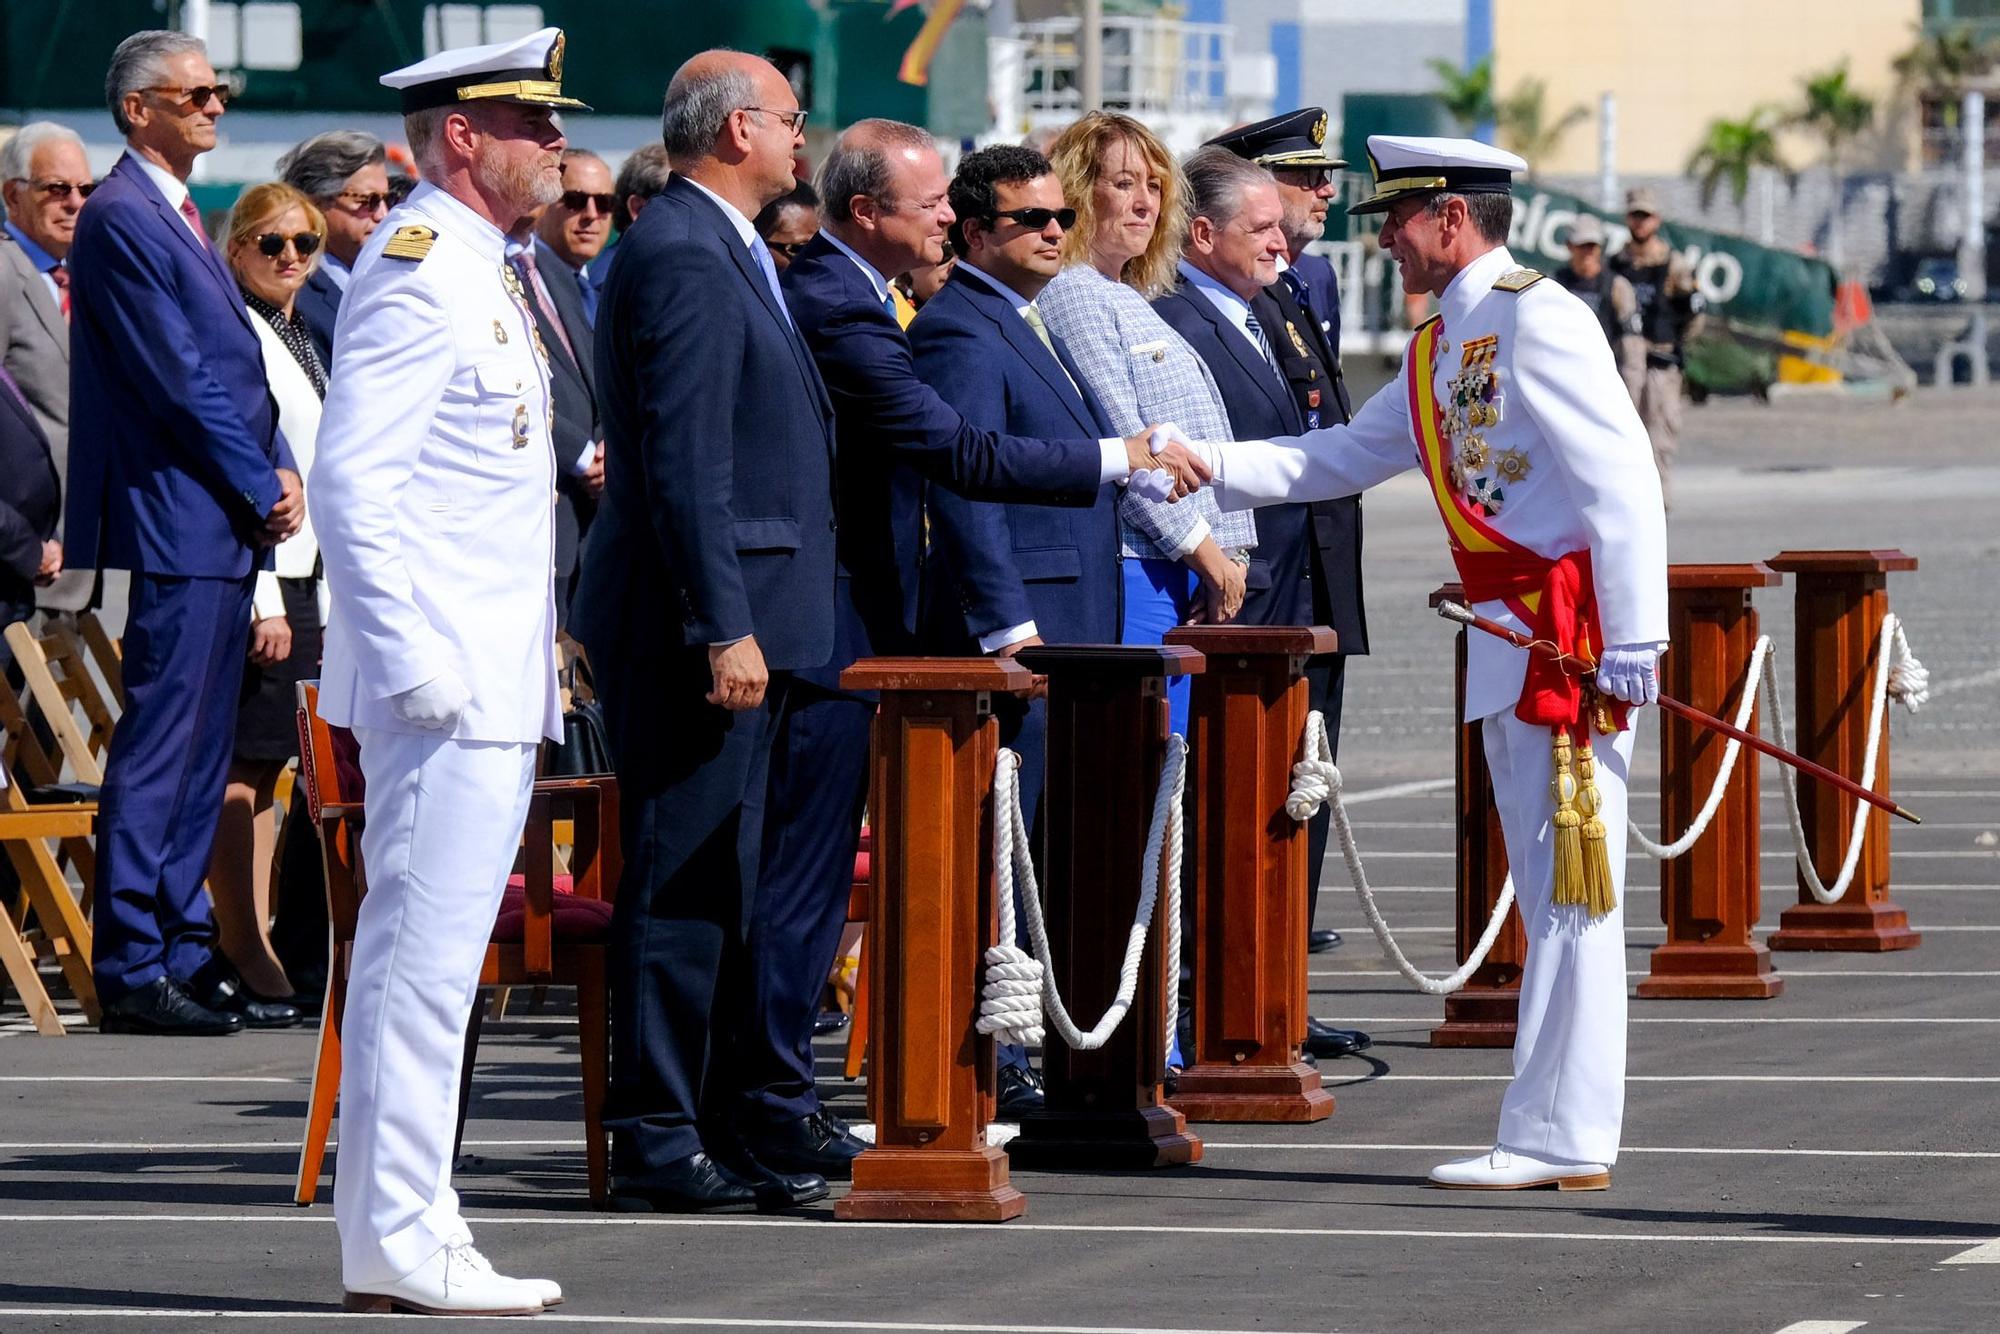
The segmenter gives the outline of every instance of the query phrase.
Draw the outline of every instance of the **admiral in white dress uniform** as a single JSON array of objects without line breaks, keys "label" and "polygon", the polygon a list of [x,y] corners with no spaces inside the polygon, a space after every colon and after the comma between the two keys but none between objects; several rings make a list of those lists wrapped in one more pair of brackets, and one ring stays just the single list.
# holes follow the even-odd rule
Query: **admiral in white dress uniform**
[{"label": "admiral in white dress uniform", "polygon": [[366,784],[362,854],[367,874],[345,1007],[335,1204],[349,1309],[530,1314],[562,1297],[554,1282],[503,1278],[476,1252],[449,1183],[462,1046],[481,961],[524,824],[539,739],[561,735],[553,666],[553,460],[549,368],[525,292],[504,258],[505,229],[561,189],[556,158],[565,143],[551,111],[584,104],[560,94],[562,35],[553,27],[516,41],[442,53],[381,80],[399,91],[424,181],[375,233],[358,258],[335,331],[336,363],[324,409],[308,499],[331,599],[319,709],[326,721],[354,729]]},{"label": "admiral in white dress uniform", "polygon": [[[1461,574],[1479,613],[1523,631],[1551,633],[1546,616],[1575,611],[1562,630],[1586,641],[1600,662],[1596,685],[1609,699],[1638,705],[1658,697],[1654,666],[1667,637],[1665,517],[1648,439],[1593,316],[1575,296],[1517,264],[1505,248],[1510,174],[1527,166],[1518,157],[1472,141],[1372,136],[1368,142],[1378,190],[1349,211],[1385,213],[1383,245],[1401,264],[1406,290],[1437,295],[1441,314],[1418,330],[1398,378],[1363,405],[1351,422],[1289,440],[1222,444],[1207,449],[1224,509],[1352,495],[1415,466],[1427,473]],[[1554,1184],[1573,1189],[1606,1186],[1619,1143],[1623,1104],[1626,999],[1622,909],[1630,730],[1597,736],[1595,767],[1609,878],[1610,910],[1596,913],[1557,894],[1550,721],[1524,721],[1542,706],[1526,653],[1490,635],[1470,634],[1465,719],[1480,721],[1528,944],[1513,1065],[1493,1150],[1434,1170],[1434,1184],[1495,1189]],[[1579,718],[1578,745],[1595,729]]]}]

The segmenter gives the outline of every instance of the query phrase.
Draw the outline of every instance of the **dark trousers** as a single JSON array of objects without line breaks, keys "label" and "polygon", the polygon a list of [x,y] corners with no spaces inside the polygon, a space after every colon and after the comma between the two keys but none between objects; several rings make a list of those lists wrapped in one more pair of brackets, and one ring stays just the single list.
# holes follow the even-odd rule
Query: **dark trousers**
[{"label": "dark trousers", "polygon": [[695,647],[649,674],[633,663],[600,675],[599,684],[620,784],[626,864],[614,911],[612,961],[612,1081],[605,1123],[613,1134],[612,1172],[625,1184],[645,1186],[652,1172],[703,1149],[698,1122],[714,1044],[711,1035],[718,979],[726,954],[743,946],[758,873],[770,753],[790,676],[775,671],[761,708],[731,714],[704,701],[711,682],[704,651]]},{"label": "dark trousers", "polygon": [[[1339,732],[1344,694],[1345,655],[1336,653],[1314,657],[1307,664],[1310,707],[1324,715],[1330,750],[1337,763]],[[1307,911],[1306,916],[1307,930],[1311,930],[1316,917],[1322,868],[1328,845],[1330,826],[1330,808],[1324,804],[1310,821],[1308,827]]]},{"label": "dark trousers", "polygon": [[99,997],[108,1004],[164,975],[189,981],[210,962],[215,930],[204,883],[223,796],[247,651],[252,576],[234,580],[133,574],[123,650],[126,708],[113,734],[100,796],[94,966]]},{"label": "dark trousers", "polygon": [[717,1073],[710,1116],[745,1131],[811,1116],[819,1110],[812,1045],[813,1024],[847,917],[858,838],[868,789],[870,732],[875,702],[803,682],[792,683],[772,751],[764,824],[763,855],[745,950],[725,962],[717,1027],[728,1032],[726,1074]]}]

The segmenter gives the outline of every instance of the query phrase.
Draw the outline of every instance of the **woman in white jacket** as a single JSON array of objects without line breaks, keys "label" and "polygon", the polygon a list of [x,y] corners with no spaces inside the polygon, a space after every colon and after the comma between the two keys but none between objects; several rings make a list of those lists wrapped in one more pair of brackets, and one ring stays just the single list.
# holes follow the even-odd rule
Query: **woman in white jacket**
[{"label": "woman in white jacket", "polygon": [[[212,853],[209,877],[221,949],[249,992],[266,1001],[294,997],[295,990],[270,943],[272,861],[276,835],[272,796],[280,775],[297,752],[295,686],[317,675],[326,598],[310,518],[295,536],[276,547],[275,568],[257,574],[243,693],[225,800]],[[310,476],[327,379],[304,321],[294,309],[295,296],[311,274],[327,234],[324,216],[301,192],[276,181],[248,189],[233,210],[225,251],[262,345],[268,384],[278,409],[279,428],[292,448],[301,478]]]}]

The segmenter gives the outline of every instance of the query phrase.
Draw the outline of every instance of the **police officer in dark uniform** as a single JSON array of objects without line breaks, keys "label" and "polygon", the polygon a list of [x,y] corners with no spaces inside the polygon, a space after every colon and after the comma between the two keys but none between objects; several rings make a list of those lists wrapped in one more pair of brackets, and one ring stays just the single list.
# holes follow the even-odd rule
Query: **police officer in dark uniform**
[{"label": "police officer in dark uniform", "polygon": [[[1339,287],[1330,262],[1305,248],[1322,236],[1328,210],[1339,189],[1339,170],[1347,165],[1326,148],[1327,114],[1319,107],[1307,107],[1235,129],[1209,141],[1270,170],[1278,181],[1290,264],[1252,304],[1309,429],[1348,422],[1352,407],[1339,363]],[[1340,652],[1313,658],[1308,667],[1311,707],[1323,713],[1336,758],[1347,657],[1368,652],[1361,572],[1362,516],[1359,497],[1277,508],[1309,511],[1305,588],[1290,590],[1257,590],[1246,598],[1241,620],[1247,624],[1320,624],[1336,630]],[[1328,838],[1330,813],[1324,808],[1309,822],[1308,950],[1321,953],[1341,943],[1337,931],[1311,928]],[[1312,1021],[1305,1046],[1316,1056],[1342,1056],[1367,1047],[1367,1035]],[[1257,511],[1261,533],[1271,509]]]}]

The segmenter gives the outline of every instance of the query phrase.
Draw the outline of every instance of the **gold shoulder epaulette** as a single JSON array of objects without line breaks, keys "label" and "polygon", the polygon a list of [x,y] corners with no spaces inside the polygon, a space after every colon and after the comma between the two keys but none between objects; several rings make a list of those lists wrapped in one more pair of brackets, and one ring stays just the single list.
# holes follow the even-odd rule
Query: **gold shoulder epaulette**
[{"label": "gold shoulder epaulette", "polygon": [[1535,270],[1523,267],[1515,269],[1505,274],[1494,283],[1494,289],[1514,293],[1520,293],[1543,279],[1545,275]]},{"label": "gold shoulder epaulette", "polygon": [[412,224],[398,227],[393,235],[385,245],[382,252],[385,257],[418,261],[424,260],[437,238],[437,232],[430,227]]}]

